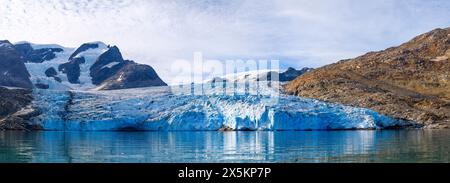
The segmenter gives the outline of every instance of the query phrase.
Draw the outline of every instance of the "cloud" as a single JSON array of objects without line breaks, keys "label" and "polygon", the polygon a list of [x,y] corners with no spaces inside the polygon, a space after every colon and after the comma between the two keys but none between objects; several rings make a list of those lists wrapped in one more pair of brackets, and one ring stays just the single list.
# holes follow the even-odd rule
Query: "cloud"
[{"label": "cloud", "polygon": [[201,51],[205,58],[224,60],[232,58],[279,59],[282,67],[319,66],[362,54],[367,51],[378,50],[397,45],[410,39],[414,36],[438,27],[450,27],[450,2],[443,0],[422,1],[418,0],[380,0],[376,1],[344,0],[335,1],[327,0],[317,1],[295,0],[221,0],[217,1],[205,0],[152,0],[95,0],[36,0],[30,1],[22,0],[0,0],[0,35],[12,41],[20,41],[25,40],[38,43],[56,43],[75,48],[84,42],[100,40],[110,44],[119,45],[126,58],[152,65],[164,79],[169,82],[174,73],[170,73],[171,63],[178,59],[192,60],[194,52]]}]

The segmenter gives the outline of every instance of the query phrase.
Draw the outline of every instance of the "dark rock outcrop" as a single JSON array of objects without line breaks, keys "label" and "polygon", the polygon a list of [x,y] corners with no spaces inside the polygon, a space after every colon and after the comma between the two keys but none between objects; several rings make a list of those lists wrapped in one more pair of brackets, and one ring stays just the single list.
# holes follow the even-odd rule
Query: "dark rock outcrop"
[{"label": "dark rock outcrop", "polygon": [[15,44],[14,47],[19,53],[23,55],[27,55],[33,52],[34,49],[32,47],[29,43],[23,43],[19,44]]},{"label": "dark rock outcrop", "polygon": [[63,52],[63,49],[59,48],[49,48],[33,49],[31,45],[28,43],[22,43],[14,45],[15,49],[23,56],[26,62],[41,63],[48,60],[54,59],[57,55],[55,53],[59,52]]},{"label": "dark rock outcrop", "polygon": [[85,43],[83,44],[73,52],[69,58],[69,60],[73,60],[71,59],[80,53],[85,51],[89,49],[94,49],[99,47],[100,46],[96,43]]},{"label": "dark rock outcrop", "polygon": [[8,89],[0,86],[0,130],[22,130],[27,128],[27,123],[30,118],[39,114],[39,111],[32,108],[31,103],[33,99],[32,95],[32,91],[28,89]]},{"label": "dark rock outcrop", "polygon": [[135,63],[131,61],[126,61],[125,66],[120,69],[115,75],[109,78],[102,83],[98,89],[103,90],[110,90],[119,89],[134,88],[154,86],[167,86],[167,84],[161,80],[153,68],[147,65],[139,64]]},{"label": "dark rock outcrop", "polygon": [[85,62],[85,61],[84,57],[73,57],[69,62],[59,65],[58,70],[66,74],[69,82],[72,83],[79,83],[80,71],[80,64],[84,64]]},{"label": "dark rock outcrop", "polygon": [[220,77],[215,77],[208,82],[209,83],[213,83],[213,84],[217,83],[221,83],[225,85],[226,87],[226,83],[229,82],[228,80]]},{"label": "dark rock outcrop", "polygon": [[100,55],[90,69],[90,75],[92,78],[92,82],[94,85],[98,85],[102,83],[109,78],[116,74],[122,68],[127,64],[124,60],[118,48],[119,47],[114,46],[112,47],[111,47],[105,52]]},{"label": "dark rock outcrop", "polygon": [[0,86],[20,87],[25,88],[32,88],[33,86],[30,80],[30,75],[27,70],[24,64],[24,60],[22,56],[14,47],[9,41],[0,41]]},{"label": "dark rock outcrop", "polygon": [[370,52],[357,58],[345,60],[309,72],[297,78],[285,86],[286,92],[300,96],[372,109],[380,113],[394,117],[418,122],[430,128],[445,128],[450,126],[450,28],[434,30],[416,37],[410,41],[399,46],[376,52]]},{"label": "dark rock outcrop", "polygon": [[56,81],[60,83],[62,82],[62,79],[59,77],[53,77],[55,81]]},{"label": "dark rock outcrop", "polygon": [[[158,76],[154,70],[149,66],[140,65],[132,61],[124,60],[118,47],[114,46],[106,46],[100,43],[87,43],[83,44],[73,52],[66,62],[56,67],[47,68],[43,74],[47,77],[52,78],[56,81],[61,83],[63,81],[58,76],[58,71],[66,74],[69,82],[73,84],[80,84],[81,64],[86,64],[86,60],[90,62],[89,75],[92,79],[92,83],[98,86],[103,85],[105,89],[112,88],[122,89],[122,88],[166,85]],[[16,87],[33,88],[33,87],[45,89],[50,87],[49,83],[43,80],[41,84],[39,80],[33,85],[30,80],[30,76],[24,63],[28,62],[39,63],[55,58],[55,53],[67,50],[60,48],[46,48],[34,49],[32,44],[28,43],[21,43],[14,45],[7,41],[1,41],[0,58],[0,85]],[[79,54],[92,49],[99,49],[101,46],[102,50],[96,50],[89,54],[89,58]],[[94,61],[86,59],[92,59],[96,53],[100,54]],[[120,78],[120,81],[113,81],[113,78]],[[102,53],[104,47],[108,49]],[[119,74],[122,74],[121,78]],[[37,77],[43,77],[40,75]]]}]

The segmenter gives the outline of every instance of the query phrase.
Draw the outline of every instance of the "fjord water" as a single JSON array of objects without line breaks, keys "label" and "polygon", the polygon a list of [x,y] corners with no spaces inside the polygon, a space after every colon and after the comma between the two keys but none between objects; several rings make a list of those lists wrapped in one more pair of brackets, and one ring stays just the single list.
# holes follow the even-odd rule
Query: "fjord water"
[{"label": "fjord water", "polygon": [[450,146],[450,130],[361,130],[357,131],[250,131],[228,132],[207,131],[163,132],[60,132],[52,131],[30,132],[5,131],[0,133],[0,162],[161,162],[165,163],[204,162],[450,162],[449,156]]}]

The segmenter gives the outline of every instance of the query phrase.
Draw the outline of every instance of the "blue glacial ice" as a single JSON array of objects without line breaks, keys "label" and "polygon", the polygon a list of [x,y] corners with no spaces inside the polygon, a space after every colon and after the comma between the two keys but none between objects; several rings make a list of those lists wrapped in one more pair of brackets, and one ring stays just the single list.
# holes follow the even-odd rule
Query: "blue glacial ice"
[{"label": "blue glacial ice", "polygon": [[151,87],[147,88],[107,91],[74,91],[52,90],[35,90],[35,98],[34,105],[42,110],[42,114],[34,118],[31,122],[45,130],[95,131],[130,130],[166,131],[185,130],[218,130],[222,129],[233,130],[321,130],[344,129],[379,129],[387,127],[407,125],[405,121],[394,119],[371,110],[323,102],[321,101],[280,94],[275,97],[271,94],[267,95],[220,95],[216,94],[200,95],[186,95],[174,93],[171,87]]}]

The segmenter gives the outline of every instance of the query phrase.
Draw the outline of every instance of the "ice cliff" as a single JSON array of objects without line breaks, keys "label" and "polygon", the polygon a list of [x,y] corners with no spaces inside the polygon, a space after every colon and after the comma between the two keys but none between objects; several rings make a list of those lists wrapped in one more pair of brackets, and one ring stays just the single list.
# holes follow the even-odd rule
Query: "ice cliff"
[{"label": "ice cliff", "polygon": [[309,130],[352,129],[377,129],[388,127],[407,125],[407,122],[390,118],[368,109],[358,108],[328,103],[316,100],[284,95],[275,92],[258,95],[239,94],[233,95],[224,95],[213,89],[206,95],[179,94],[170,87],[151,87],[147,88],[104,91],[82,91],[34,90],[35,100],[33,105],[41,110],[42,114],[33,119],[32,123],[46,130],[90,131],[103,130],[160,130],[165,131],[180,130]]}]

